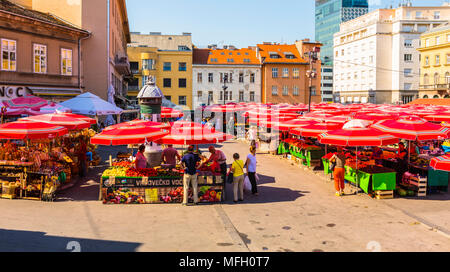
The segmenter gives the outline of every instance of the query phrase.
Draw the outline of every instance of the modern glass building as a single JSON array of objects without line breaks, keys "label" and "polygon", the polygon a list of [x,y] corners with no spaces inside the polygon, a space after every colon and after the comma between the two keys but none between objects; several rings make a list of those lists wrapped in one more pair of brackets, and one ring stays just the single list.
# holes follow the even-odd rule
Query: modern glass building
[{"label": "modern glass building", "polygon": [[323,64],[327,66],[333,66],[333,35],[340,30],[340,24],[368,13],[368,0],[315,0],[315,6],[316,10],[315,17],[315,40],[322,43],[321,56]]}]

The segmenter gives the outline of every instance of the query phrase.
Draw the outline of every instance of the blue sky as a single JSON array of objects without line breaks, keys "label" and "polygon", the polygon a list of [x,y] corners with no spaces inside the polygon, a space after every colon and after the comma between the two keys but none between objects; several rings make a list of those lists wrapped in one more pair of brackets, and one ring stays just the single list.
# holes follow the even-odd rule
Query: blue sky
[{"label": "blue sky", "polygon": [[[290,43],[305,38],[314,39],[314,0],[229,0],[225,1],[209,0],[126,0],[131,31],[144,33],[153,32],[161,32],[165,34],[180,34],[184,32],[191,32],[194,44],[199,47],[205,47],[209,44],[228,45],[234,45],[238,47],[245,47],[266,41]],[[395,7],[401,0],[369,0],[372,9],[389,7],[392,3]],[[426,6],[441,5],[444,0],[412,0],[414,6]]]}]

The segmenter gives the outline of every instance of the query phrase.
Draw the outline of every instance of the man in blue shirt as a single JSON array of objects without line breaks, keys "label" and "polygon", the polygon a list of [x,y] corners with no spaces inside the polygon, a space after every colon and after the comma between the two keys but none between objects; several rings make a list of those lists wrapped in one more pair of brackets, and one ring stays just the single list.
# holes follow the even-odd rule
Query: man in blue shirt
[{"label": "man in blue shirt", "polygon": [[188,191],[191,182],[193,189],[194,205],[198,204],[198,195],[197,172],[197,163],[201,160],[197,154],[194,154],[194,146],[188,146],[188,154],[184,155],[181,161],[185,169],[183,180],[184,193],[183,196],[183,206],[186,206],[188,201]]}]

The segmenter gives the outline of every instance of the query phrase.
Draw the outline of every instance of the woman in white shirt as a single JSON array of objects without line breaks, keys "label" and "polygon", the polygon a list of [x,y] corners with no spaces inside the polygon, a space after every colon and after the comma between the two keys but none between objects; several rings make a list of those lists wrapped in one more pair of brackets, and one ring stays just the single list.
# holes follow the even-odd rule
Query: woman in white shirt
[{"label": "woman in white shirt", "polygon": [[250,154],[248,154],[246,162],[244,167],[246,167],[248,176],[251,184],[252,186],[252,194],[254,195],[258,195],[256,180],[256,162],[257,164],[256,157],[256,148],[252,147],[250,147]]}]

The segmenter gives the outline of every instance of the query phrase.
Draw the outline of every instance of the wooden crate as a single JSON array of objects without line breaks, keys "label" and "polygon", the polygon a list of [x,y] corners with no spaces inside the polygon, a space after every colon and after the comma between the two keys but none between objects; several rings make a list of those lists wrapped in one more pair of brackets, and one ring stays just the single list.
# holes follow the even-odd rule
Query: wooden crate
[{"label": "wooden crate", "polygon": [[375,197],[378,199],[393,199],[394,197],[394,191],[390,190],[392,191],[375,191]]}]

